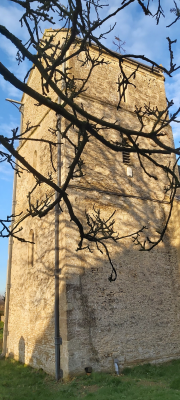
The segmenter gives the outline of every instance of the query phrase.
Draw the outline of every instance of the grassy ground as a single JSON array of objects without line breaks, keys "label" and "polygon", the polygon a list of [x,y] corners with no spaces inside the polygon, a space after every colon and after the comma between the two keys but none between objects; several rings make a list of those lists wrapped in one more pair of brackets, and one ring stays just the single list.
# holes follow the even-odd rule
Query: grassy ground
[{"label": "grassy ground", "polygon": [[90,376],[85,375],[74,379],[67,383],[60,382],[56,383],[53,378],[47,375],[42,371],[38,371],[12,360],[8,359],[6,360],[0,360],[0,400],[74,400],[120,400],[124,399],[129,400],[180,400],[180,361],[174,361],[170,363],[157,366],[153,366],[148,364],[130,369],[125,369],[121,376],[115,376],[106,374],[94,373]]}]

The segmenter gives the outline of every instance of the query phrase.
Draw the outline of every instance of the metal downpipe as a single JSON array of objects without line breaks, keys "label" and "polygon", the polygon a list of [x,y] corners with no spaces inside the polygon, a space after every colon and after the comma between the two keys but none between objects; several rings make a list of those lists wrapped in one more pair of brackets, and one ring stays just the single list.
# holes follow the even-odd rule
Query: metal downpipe
[{"label": "metal downpipe", "polygon": [[[59,217],[60,211],[59,206],[57,203],[55,206],[55,376],[57,381],[62,377],[62,373],[60,369],[60,346],[62,342],[61,341],[60,335],[59,316],[59,276],[60,272],[59,267]],[[61,117],[57,115],[58,121],[57,142],[58,142],[57,151],[57,185],[60,186],[61,184]],[[58,104],[60,104],[60,99],[58,96]],[[58,195],[56,191],[55,196],[56,199]]]},{"label": "metal downpipe", "polygon": [[[59,216],[61,212],[59,208],[58,204],[56,204],[55,209],[55,376],[57,381],[63,377],[63,372],[60,367],[60,345],[62,344],[62,340],[60,336],[60,329],[59,320],[60,316],[59,307],[59,276],[61,272],[59,265]],[[61,118],[63,118],[59,115],[57,116],[58,120],[57,140],[58,145],[57,148],[57,186],[61,186],[62,182],[61,181]],[[62,70],[65,74],[65,62],[62,63]],[[63,79],[61,89],[64,90],[65,88],[65,82]],[[61,104],[61,100],[58,95],[58,104]],[[58,194],[56,191],[55,198],[57,198]]]}]

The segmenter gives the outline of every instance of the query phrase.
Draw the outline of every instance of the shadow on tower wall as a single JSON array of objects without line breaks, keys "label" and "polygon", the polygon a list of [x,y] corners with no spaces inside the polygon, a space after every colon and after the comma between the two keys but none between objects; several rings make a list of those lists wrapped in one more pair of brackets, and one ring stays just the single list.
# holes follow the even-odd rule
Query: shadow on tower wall
[{"label": "shadow on tower wall", "polygon": [[[124,366],[139,362],[160,361],[179,357],[180,337],[180,324],[178,315],[180,315],[180,280],[178,255],[179,243],[179,228],[175,227],[179,218],[176,214],[161,244],[151,252],[138,252],[133,246],[131,238],[117,243],[109,242],[109,250],[118,275],[115,282],[109,283],[108,278],[111,272],[106,256],[99,253],[95,247],[91,251],[76,252],[79,239],[77,230],[64,211],[61,218],[60,227],[64,224],[62,242],[60,246],[60,261],[61,265],[60,284],[60,334],[62,338],[61,355],[61,367],[65,375],[83,372],[85,367],[91,366],[96,370],[112,371],[115,357]],[[54,213],[36,225],[36,264],[30,269],[27,265],[27,244],[18,244],[17,249],[23,249],[19,255],[19,266],[18,285],[15,292],[15,277],[12,285],[11,294],[12,307],[10,311],[9,329],[10,333],[9,347],[16,348],[13,353],[23,362],[28,363],[36,368],[42,368],[53,375],[55,370],[54,351]],[[79,187],[74,186],[69,189],[69,197],[73,202],[75,214],[83,221],[85,206],[87,211],[92,212],[94,206],[102,210],[102,216],[110,216],[116,208],[115,230],[122,236],[136,231],[144,225],[148,225],[148,235],[155,237],[162,227],[167,206],[159,196],[163,191],[149,183],[147,176],[140,172],[136,164],[134,168],[135,180],[128,179],[126,175],[126,167],[122,165],[122,175],[115,174],[117,162],[111,154],[104,153],[100,145],[98,151],[100,155],[97,165],[112,166],[111,174],[107,175],[102,185],[101,176],[92,163],[92,181],[88,183],[85,178],[80,182]],[[13,310],[13,301],[17,293],[18,315]],[[15,339],[13,338],[15,316],[19,323]],[[128,180],[128,188],[124,185]],[[28,232],[31,227],[29,221]],[[157,188],[157,199],[155,196]]]},{"label": "shadow on tower wall", "polygon": [[[92,366],[94,370],[114,371],[114,358],[118,359],[120,365],[125,366],[145,362],[160,362],[180,357],[180,324],[178,316],[180,312],[180,276],[179,265],[177,261],[177,246],[173,246],[172,239],[174,226],[172,222],[162,244],[149,253],[139,252],[133,249],[131,243],[121,246],[115,244],[113,248],[113,260],[116,266],[118,275],[117,280],[111,284],[108,280],[109,272],[109,265],[105,256],[101,256],[94,248],[93,253],[82,252],[75,257],[72,244],[67,248],[66,263],[60,274],[60,329],[63,343],[61,347],[61,367],[64,371],[64,376],[73,375],[84,372],[85,367]],[[31,355],[31,365],[41,368],[50,373],[54,374],[54,338],[52,330],[54,323],[54,314],[36,342]],[[68,227],[69,237],[75,239],[77,234],[75,229]],[[133,209],[136,214],[140,206]],[[53,345],[48,348],[50,339]],[[177,218],[176,211],[174,217]]]}]

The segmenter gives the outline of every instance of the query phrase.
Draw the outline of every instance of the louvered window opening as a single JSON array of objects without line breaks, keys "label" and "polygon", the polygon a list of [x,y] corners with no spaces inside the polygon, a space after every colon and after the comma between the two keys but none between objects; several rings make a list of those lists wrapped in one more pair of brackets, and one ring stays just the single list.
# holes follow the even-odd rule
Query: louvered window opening
[{"label": "louvered window opening", "polygon": [[123,163],[126,164],[130,164],[130,153],[128,152],[123,151]]}]

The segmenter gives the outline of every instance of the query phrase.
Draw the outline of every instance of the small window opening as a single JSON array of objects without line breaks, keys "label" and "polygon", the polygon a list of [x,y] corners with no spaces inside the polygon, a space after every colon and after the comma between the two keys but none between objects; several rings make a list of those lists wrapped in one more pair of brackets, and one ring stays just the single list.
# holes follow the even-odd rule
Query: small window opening
[{"label": "small window opening", "polygon": [[130,153],[128,152],[123,151],[123,163],[127,165],[130,164]]},{"label": "small window opening", "polygon": [[28,261],[29,267],[33,267],[34,263],[34,232],[31,228],[29,236],[29,243],[30,241],[28,248]]},{"label": "small window opening", "polygon": [[36,169],[37,167],[37,152],[35,149],[33,157],[33,168]]},{"label": "small window opening", "polygon": [[124,83],[123,83],[120,88],[121,101],[122,100],[124,102],[126,102],[126,92],[127,88],[126,88]]},{"label": "small window opening", "polygon": [[127,102],[126,93],[127,95],[127,85],[124,80],[121,74],[120,75],[118,78],[118,85],[119,99],[120,103],[122,100],[124,103]]}]

